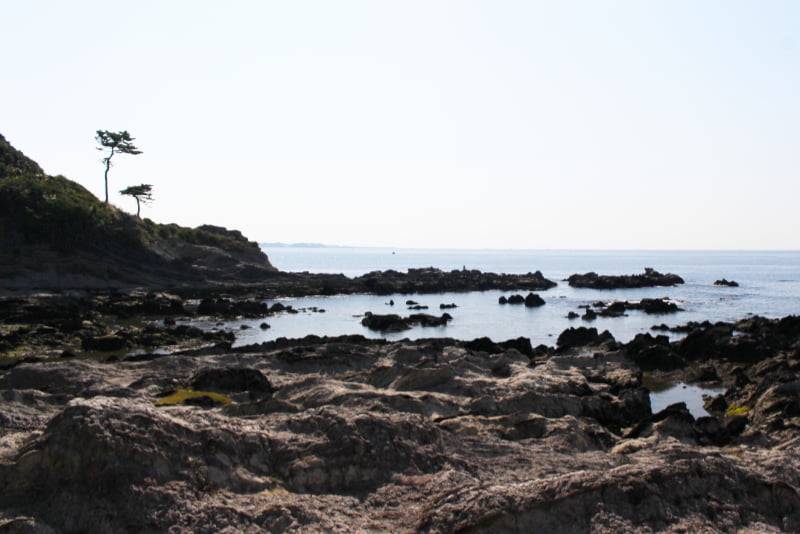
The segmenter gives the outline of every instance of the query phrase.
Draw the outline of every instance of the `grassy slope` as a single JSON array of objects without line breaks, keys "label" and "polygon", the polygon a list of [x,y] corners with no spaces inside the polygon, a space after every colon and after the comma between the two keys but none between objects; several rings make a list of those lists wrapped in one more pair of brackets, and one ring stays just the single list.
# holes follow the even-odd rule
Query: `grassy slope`
[{"label": "grassy slope", "polygon": [[[194,255],[204,251],[253,264],[268,270],[273,269],[255,242],[249,241],[239,233],[211,226],[190,229],[173,224],[161,225],[147,219],[141,220],[101,201],[80,185],[62,176],[46,176],[37,164],[12,147],[0,135],[0,243],[5,254],[19,257],[30,254],[32,249],[45,249],[54,253],[60,258],[80,258],[83,264],[119,262],[126,272],[125,279],[136,278],[137,263],[143,272],[150,272],[161,267],[172,269],[174,278],[182,268],[188,279],[196,280],[208,276],[208,271],[202,274],[192,273],[190,264],[181,265],[181,251],[194,247]],[[166,260],[164,253],[167,249],[177,251]],[[87,269],[76,263],[75,269]]]}]

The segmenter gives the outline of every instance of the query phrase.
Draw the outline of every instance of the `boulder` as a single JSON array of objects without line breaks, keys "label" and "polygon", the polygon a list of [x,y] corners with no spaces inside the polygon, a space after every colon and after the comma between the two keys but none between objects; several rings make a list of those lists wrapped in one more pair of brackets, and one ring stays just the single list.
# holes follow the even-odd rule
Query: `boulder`
[{"label": "boulder", "polygon": [[557,349],[561,351],[571,348],[597,344],[599,337],[597,329],[593,328],[579,327],[575,328],[571,327],[563,331],[559,336],[557,340]]},{"label": "boulder", "polygon": [[188,379],[187,385],[196,391],[208,391],[222,393],[247,392],[262,395],[271,395],[275,389],[261,371],[251,368],[208,368],[197,372]]},{"label": "boulder", "polygon": [[545,302],[542,297],[537,294],[533,293],[529,293],[524,299],[524,303],[526,307],[535,307],[544,306]]}]

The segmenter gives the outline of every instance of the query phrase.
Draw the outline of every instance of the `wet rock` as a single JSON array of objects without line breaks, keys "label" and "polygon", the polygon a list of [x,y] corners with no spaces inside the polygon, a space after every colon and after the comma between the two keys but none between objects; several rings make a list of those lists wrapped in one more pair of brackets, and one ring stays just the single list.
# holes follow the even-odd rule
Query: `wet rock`
[{"label": "wet rock", "polygon": [[739,285],[737,282],[723,278],[723,279],[716,280],[714,283],[715,286],[738,287]]}]

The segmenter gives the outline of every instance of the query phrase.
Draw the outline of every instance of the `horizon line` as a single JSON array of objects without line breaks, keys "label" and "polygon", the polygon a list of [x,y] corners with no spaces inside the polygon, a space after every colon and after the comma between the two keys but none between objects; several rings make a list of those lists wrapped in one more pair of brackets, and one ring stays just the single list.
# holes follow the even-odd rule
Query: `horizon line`
[{"label": "horizon line", "polygon": [[290,248],[348,248],[371,249],[394,250],[459,251],[496,251],[500,252],[507,251],[574,252],[800,252],[800,249],[741,249],[719,248],[589,248],[521,248],[461,247],[439,247],[423,246],[417,247],[401,246],[397,247],[382,245],[350,245],[315,243],[258,242],[259,247]]}]

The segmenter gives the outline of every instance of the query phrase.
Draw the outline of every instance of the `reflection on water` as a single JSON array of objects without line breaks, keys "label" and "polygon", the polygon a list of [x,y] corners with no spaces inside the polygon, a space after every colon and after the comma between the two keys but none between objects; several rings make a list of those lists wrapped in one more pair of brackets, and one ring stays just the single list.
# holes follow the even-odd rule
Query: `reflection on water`
[{"label": "reflection on water", "polygon": [[704,402],[703,395],[712,397],[725,392],[726,388],[704,388],[685,384],[680,381],[673,386],[658,392],[651,392],[650,396],[652,412],[655,414],[670,405],[675,403],[684,402],[692,415],[696,418],[710,415],[703,406]]}]

